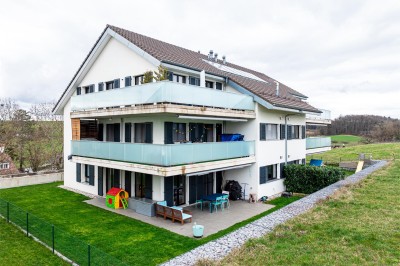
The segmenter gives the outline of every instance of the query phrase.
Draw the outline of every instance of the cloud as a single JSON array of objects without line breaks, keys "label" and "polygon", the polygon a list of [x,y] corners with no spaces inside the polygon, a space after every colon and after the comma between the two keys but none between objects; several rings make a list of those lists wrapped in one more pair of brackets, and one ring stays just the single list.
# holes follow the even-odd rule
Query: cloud
[{"label": "cloud", "polygon": [[24,104],[53,100],[59,97],[106,25],[111,24],[190,49],[204,53],[212,49],[221,56],[226,54],[227,60],[262,72],[309,96],[309,100],[314,106],[332,110],[333,116],[359,113],[378,114],[400,118],[400,109],[395,99],[399,99],[400,25],[400,1],[260,1],[176,1],[145,1],[135,2],[124,0],[111,3],[105,0],[93,1],[61,1],[28,0],[24,1],[7,1],[0,11],[0,22],[3,27],[3,40],[0,44],[0,97],[12,97]]}]

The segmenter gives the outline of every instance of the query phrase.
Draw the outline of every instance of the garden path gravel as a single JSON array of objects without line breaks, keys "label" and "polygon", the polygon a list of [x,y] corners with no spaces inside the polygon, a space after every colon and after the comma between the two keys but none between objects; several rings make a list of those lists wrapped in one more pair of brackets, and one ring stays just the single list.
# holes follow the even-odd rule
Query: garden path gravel
[{"label": "garden path gravel", "polygon": [[346,178],[305,197],[286,206],[251,223],[213,241],[209,242],[181,255],[174,258],[161,265],[163,266],[194,265],[198,259],[207,259],[218,260],[223,258],[230,253],[233,249],[238,248],[244,244],[248,240],[254,238],[258,238],[272,231],[277,225],[281,224],[294,217],[304,213],[311,209],[319,201],[325,199],[343,186],[356,183],[363,179],[373,172],[381,168],[387,164],[387,161],[375,161],[375,163],[367,168]]}]

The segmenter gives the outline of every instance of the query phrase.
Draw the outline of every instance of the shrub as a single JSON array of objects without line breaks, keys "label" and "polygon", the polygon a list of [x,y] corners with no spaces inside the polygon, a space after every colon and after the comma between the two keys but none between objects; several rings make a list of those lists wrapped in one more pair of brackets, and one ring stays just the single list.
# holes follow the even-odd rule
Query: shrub
[{"label": "shrub", "polygon": [[331,166],[320,167],[305,165],[300,165],[292,164],[284,167],[284,174],[285,178],[284,183],[287,191],[301,193],[310,194],[323,188],[340,180],[344,178],[344,174],[343,170],[337,167],[329,167]]}]

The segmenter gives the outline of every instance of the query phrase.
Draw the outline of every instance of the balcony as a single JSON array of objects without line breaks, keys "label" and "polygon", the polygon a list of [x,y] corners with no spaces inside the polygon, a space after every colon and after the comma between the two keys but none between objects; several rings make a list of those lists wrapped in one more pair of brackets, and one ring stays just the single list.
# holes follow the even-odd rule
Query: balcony
[{"label": "balcony", "polygon": [[76,96],[71,97],[71,116],[76,118],[81,117],[106,116],[108,111],[109,114],[118,115],[144,113],[155,113],[159,112],[184,113],[217,116],[233,116],[237,115],[247,118],[255,118],[255,104],[252,97],[245,95],[233,93],[195,86],[167,81],[163,81],[105,91]]},{"label": "balcony", "polygon": [[92,141],[72,141],[72,155],[77,156],[114,161],[165,167],[178,166],[190,164],[223,160],[253,156],[255,152],[255,145],[254,141],[213,142],[207,143],[160,144],[124,143]]},{"label": "balcony", "polygon": [[326,151],[331,150],[331,138],[329,137],[308,137],[310,138],[306,138],[306,146],[307,154],[323,152]]},{"label": "balcony", "polygon": [[319,115],[310,114],[306,114],[306,123],[312,125],[326,125],[331,124],[331,111],[329,110],[321,109],[319,110],[323,112]]}]

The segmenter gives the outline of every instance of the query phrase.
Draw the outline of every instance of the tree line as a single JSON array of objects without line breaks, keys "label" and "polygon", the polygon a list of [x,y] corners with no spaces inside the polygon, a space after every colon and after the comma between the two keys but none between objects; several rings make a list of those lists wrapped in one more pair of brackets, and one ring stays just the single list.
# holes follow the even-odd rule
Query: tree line
[{"label": "tree line", "polygon": [[394,119],[389,117],[373,115],[347,115],[345,116],[341,116],[333,120],[331,124],[327,127],[322,129],[322,134],[331,135],[336,135],[343,134],[363,136],[368,140],[381,142],[400,141],[400,119]]},{"label": "tree line", "polygon": [[26,168],[30,168],[35,172],[43,168],[56,169],[61,169],[63,165],[63,127],[62,116],[52,114],[54,103],[49,102],[33,104],[29,110],[24,110],[17,104],[15,100],[8,98],[0,98],[0,144],[5,147],[5,152],[10,155],[19,170],[22,171]]}]

